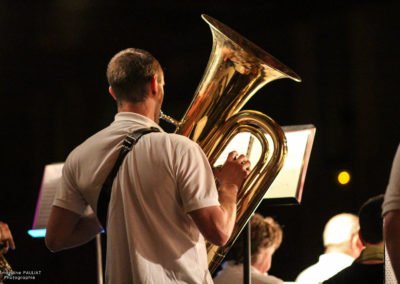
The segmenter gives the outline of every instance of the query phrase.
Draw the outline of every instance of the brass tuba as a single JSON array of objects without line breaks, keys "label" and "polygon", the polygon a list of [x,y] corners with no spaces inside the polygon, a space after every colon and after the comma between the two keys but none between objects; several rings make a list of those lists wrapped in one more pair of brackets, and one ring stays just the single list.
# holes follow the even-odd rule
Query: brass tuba
[{"label": "brass tuba", "polygon": [[299,76],[272,56],[230,28],[209,16],[202,15],[203,19],[209,24],[213,38],[212,51],[203,78],[197,89],[191,104],[182,119],[178,121],[162,113],[161,118],[176,125],[175,133],[187,136],[200,145],[213,166],[219,156],[234,136],[242,132],[250,133],[261,143],[262,155],[254,166],[238,193],[236,225],[227,245],[220,247],[207,242],[207,248],[210,273],[214,273],[259,204],[283,165],[287,151],[285,134],[279,125],[265,114],[253,110],[241,111],[246,102],[261,88],[266,84],[276,79],[287,78],[300,82],[301,80]]}]

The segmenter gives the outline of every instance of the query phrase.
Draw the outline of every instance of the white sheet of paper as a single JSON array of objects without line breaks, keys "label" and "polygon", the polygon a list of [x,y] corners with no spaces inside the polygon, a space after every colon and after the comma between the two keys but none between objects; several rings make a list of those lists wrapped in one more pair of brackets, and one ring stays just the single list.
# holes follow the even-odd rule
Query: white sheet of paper
[{"label": "white sheet of paper", "polygon": [[[265,199],[276,200],[284,200],[285,203],[289,199],[296,203],[300,203],[308,165],[310,157],[316,129],[313,125],[295,125],[282,127],[286,136],[288,151],[283,167],[266,193]],[[241,154],[246,154],[248,151],[248,147],[251,133],[243,132],[236,135],[227,146],[215,162],[213,166],[222,165],[230,152],[234,150]],[[259,141],[255,138],[250,155],[248,158],[253,166],[258,162],[262,149]],[[272,139],[266,134],[267,140],[272,143]]]},{"label": "white sheet of paper", "polygon": [[62,170],[64,163],[53,163],[45,166],[42,181],[41,187],[39,193],[38,201],[37,201],[35,214],[32,229],[39,229],[46,228],[47,222],[58,185],[60,181],[62,173]]}]

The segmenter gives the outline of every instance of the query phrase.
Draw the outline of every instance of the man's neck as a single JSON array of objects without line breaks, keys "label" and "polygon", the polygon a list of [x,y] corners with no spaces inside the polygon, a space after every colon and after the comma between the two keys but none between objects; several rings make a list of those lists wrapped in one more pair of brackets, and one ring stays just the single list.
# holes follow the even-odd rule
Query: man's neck
[{"label": "man's neck", "polygon": [[381,242],[377,244],[366,244],[365,248],[361,253],[359,257],[356,261],[360,263],[367,264],[372,264],[383,263],[384,261],[384,244],[385,243]]},{"label": "man's neck", "polygon": [[156,117],[154,109],[147,101],[143,101],[145,102],[136,103],[124,102],[118,103],[118,112],[131,112],[139,114],[144,116],[154,121],[156,121]]}]

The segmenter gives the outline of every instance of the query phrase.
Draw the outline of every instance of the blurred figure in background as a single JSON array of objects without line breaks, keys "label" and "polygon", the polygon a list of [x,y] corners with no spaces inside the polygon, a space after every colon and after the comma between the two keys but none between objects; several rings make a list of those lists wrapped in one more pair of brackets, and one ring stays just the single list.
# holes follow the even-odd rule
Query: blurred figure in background
[{"label": "blurred figure in background", "polygon": [[[284,283],[281,279],[267,274],[271,267],[273,254],[278,249],[282,242],[283,233],[281,227],[273,218],[269,217],[264,218],[262,215],[256,213],[250,220],[251,228],[251,283],[256,284],[273,284]],[[233,284],[237,283],[239,284],[243,283],[243,242],[239,239],[231,249],[234,256],[234,260],[227,261],[223,264],[223,268],[214,279],[214,284],[222,284],[226,283]]]},{"label": "blurred figure in background", "polygon": [[382,213],[384,217],[384,237],[386,244],[387,250],[393,270],[398,282],[400,283],[400,145],[399,145],[393,161],[388,185],[386,191],[382,208]]},{"label": "blurred figure in background", "polygon": [[0,283],[3,283],[4,278],[7,273],[12,271],[11,267],[7,261],[4,256],[5,252],[6,254],[10,248],[15,250],[15,243],[10,229],[9,228],[8,224],[5,223],[0,221]]},{"label": "blurred figure in background", "polygon": [[324,254],[320,255],[318,262],[303,270],[298,276],[296,280],[297,283],[311,284],[320,283],[328,279],[343,269],[351,265],[354,259],[358,257],[363,247],[358,235],[359,227],[359,220],[356,215],[348,213],[341,213],[334,216],[326,223],[323,233]]},{"label": "blurred figure in background", "polygon": [[13,237],[10,229],[9,228],[8,224],[5,223],[0,221],[0,240],[1,246],[0,253],[1,255],[5,253],[10,249],[8,248],[15,249],[15,245]]},{"label": "blurred figure in background", "polygon": [[330,284],[363,283],[378,284],[384,283],[384,254],[383,231],[383,222],[381,214],[381,209],[383,201],[383,195],[378,195],[367,200],[361,207],[359,211],[359,220],[360,226],[359,237],[365,247],[358,258],[352,263],[352,265],[344,269],[323,283]]}]

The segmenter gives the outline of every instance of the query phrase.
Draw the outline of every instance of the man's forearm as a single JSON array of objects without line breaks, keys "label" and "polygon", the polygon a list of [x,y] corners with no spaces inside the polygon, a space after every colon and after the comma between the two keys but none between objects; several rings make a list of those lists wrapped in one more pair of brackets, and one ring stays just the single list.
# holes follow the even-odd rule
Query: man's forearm
[{"label": "man's forearm", "polygon": [[48,248],[54,252],[78,246],[88,242],[95,237],[95,235],[101,231],[101,227],[97,219],[93,213],[89,215],[81,216],[73,212],[63,208],[55,206],[53,206],[47,226],[47,231],[45,240]]},{"label": "man's forearm", "polygon": [[221,205],[221,209],[222,209],[224,213],[223,217],[224,217],[225,230],[228,237],[229,238],[233,230],[235,223],[236,219],[237,201],[238,187],[233,184],[222,184],[219,188],[219,201]]},{"label": "man's forearm", "polygon": [[93,214],[92,214],[88,216],[84,216],[80,218],[74,230],[71,235],[71,237],[67,246],[71,247],[75,247],[86,243],[93,239],[100,231],[101,233],[101,227],[95,215]]},{"label": "man's forearm", "polygon": [[400,210],[395,210],[393,211],[389,211],[384,217],[384,233],[386,245],[395,274],[398,282],[400,283]]}]

